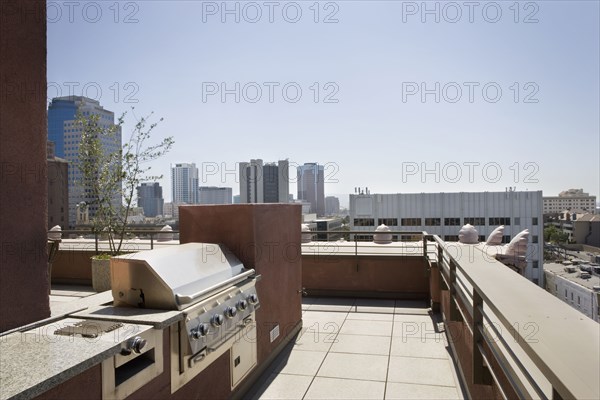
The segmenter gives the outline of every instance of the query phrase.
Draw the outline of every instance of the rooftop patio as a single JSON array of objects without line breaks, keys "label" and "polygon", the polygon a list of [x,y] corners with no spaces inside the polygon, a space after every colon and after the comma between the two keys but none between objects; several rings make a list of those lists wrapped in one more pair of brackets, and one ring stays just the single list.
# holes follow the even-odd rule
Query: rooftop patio
[{"label": "rooftop patio", "polygon": [[294,342],[286,348],[261,379],[261,384],[248,396],[256,399],[451,399],[464,398],[449,349],[440,315],[431,313],[424,301],[408,301],[336,298],[303,298],[303,329]]},{"label": "rooftop patio", "polygon": [[[432,312],[425,301],[411,300],[334,298],[304,297],[302,308],[303,329],[294,340],[278,357],[262,376],[247,397],[255,399],[454,399],[465,397],[458,378],[456,367],[451,355],[441,315]],[[75,306],[80,307],[85,298],[104,295],[95,293],[90,286],[53,284],[50,298],[53,313]]]}]

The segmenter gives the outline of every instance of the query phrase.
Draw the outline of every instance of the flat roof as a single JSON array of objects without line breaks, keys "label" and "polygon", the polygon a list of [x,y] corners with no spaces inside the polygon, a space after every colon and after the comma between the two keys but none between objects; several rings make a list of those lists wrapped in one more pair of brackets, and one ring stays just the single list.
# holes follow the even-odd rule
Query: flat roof
[{"label": "flat roof", "polygon": [[[543,267],[544,267],[544,271],[550,272],[556,275],[578,284],[588,289],[593,290],[593,286],[600,286],[600,277],[596,275],[592,275],[591,279],[583,279],[578,276],[584,271],[579,270],[579,265],[569,265],[575,268],[575,272],[567,272],[565,269],[566,265],[558,263],[545,263]],[[585,265],[590,265],[588,264],[582,264]]]}]

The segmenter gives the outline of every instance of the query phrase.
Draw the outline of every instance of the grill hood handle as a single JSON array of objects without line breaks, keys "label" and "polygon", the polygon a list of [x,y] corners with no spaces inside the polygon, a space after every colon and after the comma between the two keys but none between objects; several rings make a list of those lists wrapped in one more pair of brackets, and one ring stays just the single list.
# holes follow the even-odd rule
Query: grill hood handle
[{"label": "grill hood handle", "polygon": [[255,274],[255,269],[250,269],[235,276],[217,284],[207,288],[199,292],[195,293],[191,295],[187,295],[175,294],[176,300],[178,305],[182,305],[189,304],[195,302],[195,300],[203,297],[207,297],[211,293],[220,291],[226,287],[234,285],[238,283]]}]

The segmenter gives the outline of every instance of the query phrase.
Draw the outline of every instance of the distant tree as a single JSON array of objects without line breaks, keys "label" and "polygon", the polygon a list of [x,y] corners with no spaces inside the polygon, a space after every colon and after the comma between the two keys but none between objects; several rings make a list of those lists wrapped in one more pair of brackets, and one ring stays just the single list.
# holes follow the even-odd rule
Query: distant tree
[{"label": "distant tree", "polygon": [[562,243],[566,243],[568,240],[568,234],[558,229],[554,226],[551,226],[544,229],[544,241],[547,242],[558,243],[558,244]]}]

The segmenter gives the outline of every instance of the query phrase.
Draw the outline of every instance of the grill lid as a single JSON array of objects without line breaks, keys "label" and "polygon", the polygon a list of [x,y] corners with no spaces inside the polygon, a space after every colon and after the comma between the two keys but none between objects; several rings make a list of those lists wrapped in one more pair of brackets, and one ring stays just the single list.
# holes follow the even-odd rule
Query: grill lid
[{"label": "grill lid", "polygon": [[244,280],[254,274],[254,270],[246,270],[241,262],[224,245],[207,243],[188,243],[168,247],[119,256],[111,258],[111,276],[112,292],[115,306],[130,306],[161,309],[183,309],[221,290]]}]

